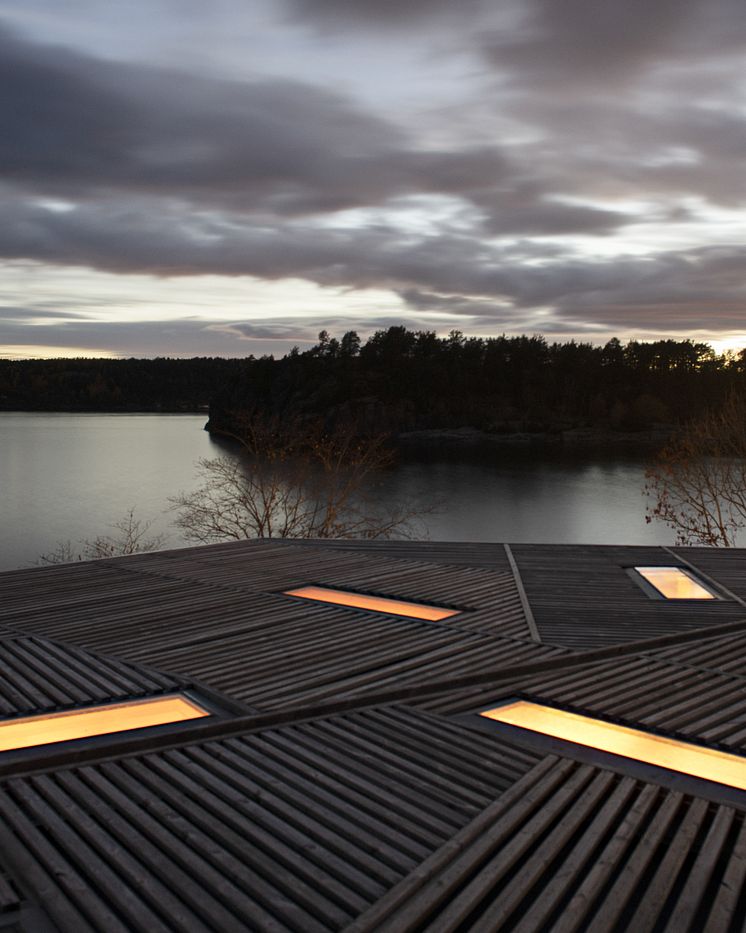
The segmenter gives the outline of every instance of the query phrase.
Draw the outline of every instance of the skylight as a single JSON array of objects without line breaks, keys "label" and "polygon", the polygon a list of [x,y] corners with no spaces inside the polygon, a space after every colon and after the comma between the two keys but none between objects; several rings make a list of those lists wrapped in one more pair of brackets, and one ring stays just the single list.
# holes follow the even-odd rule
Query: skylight
[{"label": "skylight", "polygon": [[319,586],[306,586],[284,592],[286,595],[343,606],[431,621],[438,621],[458,614],[459,610],[443,608],[382,597],[378,597]]},{"label": "skylight", "polygon": [[602,720],[545,706],[525,700],[516,700],[479,714],[483,717],[577,744],[736,788],[746,791],[746,758],[629,727],[616,725]]},{"label": "skylight", "polygon": [[0,751],[6,751],[154,726],[177,723],[210,715],[207,711],[183,695],[150,698],[54,713],[0,720]]},{"label": "skylight", "polygon": [[716,599],[717,595],[690,572],[680,567],[671,567],[654,566],[650,567],[635,567],[634,570],[656,590],[664,599],[685,599],[708,600]]}]

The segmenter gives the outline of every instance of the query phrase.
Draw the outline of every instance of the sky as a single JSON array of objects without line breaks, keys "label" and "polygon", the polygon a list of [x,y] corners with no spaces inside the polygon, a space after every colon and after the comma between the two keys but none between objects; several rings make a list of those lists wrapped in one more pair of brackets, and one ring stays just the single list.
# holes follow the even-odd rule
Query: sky
[{"label": "sky", "polygon": [[746,17],[742,0],[215,0],[0,0],[0,358],[71,356],[256,356],[310,346],[322,328],[338,336],[355,329],[363,338],[390,325],[487,337],[504,334],[543,334],[550,340],[693,338],[723,349],[746,347]]}]

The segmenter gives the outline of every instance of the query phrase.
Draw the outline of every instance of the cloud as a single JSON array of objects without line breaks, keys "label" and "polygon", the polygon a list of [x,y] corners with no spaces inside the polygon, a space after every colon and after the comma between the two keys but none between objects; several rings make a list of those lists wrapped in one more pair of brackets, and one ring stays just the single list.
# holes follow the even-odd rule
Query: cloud
[{"label": "cloud", "polygon": [[513,78],[531,86],[552,82],[554,93],[578,85],[587,93],[592,94],[599,88],[621,80],[634,83],[644,79],[650,71],[678,61],[694,64],[703,57],[712,58],[736,49],[746,38],[746,23],[740,3],[736,0],[629,0],[623,3],[612,0],[527,0],[524,5],[525,14],[521,27],[510,32],[496,31],[487,37],[484,47],[488,60],[499,70],[513,73]]},{"label": "cloud", "polygon": [[423,148],[399,125],[364,111],[342,95],[305,84],[277,79],[242,83],[183,74],[151,67],[106,62],[65,50],[29,43],[5,31],[0,33],[0,88],[5,88],[8,117],[0,141],[0,162],[6,184],[59,202],[59,213],[78,203],[101,203],[126,193],[133,198],[154,197],[170,202],[157,208],[158,213],[188,204],[204,216],[195,223],[210,227],[212,213],[250,215],[259,226],[269,218],[328,214],[347,209],[389,204],[416,195],[458,197],[486,215],[488,230],[503,235],[607,232],[630,221],[624,212],[559,204],[535,172],[507,157],[498,145]]},{"label": "cloud", "polygon": [[493,235],[517,235],[554,236],[560,234],[607,234],[638,219],[624,212],[562,203],[536,192],[522,192],[519,187],[507,194],[486,192],[478,202],[484,212],[486,229]]},{"label": "cloud", "polygon": [[479,13],[487,5],[485,0],[410,0],[325,0],[288,0],[289,10],[293,17],[299,20],[337,29],[344,27],[381,28],[403,28],[439,19],[458,20]]},{"label": "cloud", "polygon": [[[189,214],[153,214],[148,204],[92,204],[63,214],[19,204],[6,204],[0,235],[0,256],[24,256],[51,263],[83,265],[118,273],[147,273],[159,276],[188,276],[200,274],[248,275],[269,281],[297,277],[324,286],[353,289],[379,288],[397,292],[416,312],[485,317],[494,314],[495,327],[520,327],[523,320],[537,330],[542,319],[548,328],[553,320],[592,325],[602,322],[610,328],[634,329],[655,318],[657,330],[679,332],[702,326],[712,331],[742,329],[746,304],[746,287],[742,273],[746,260],[746,249],[734,246],[662,251],[642,257],[611,257],[604,260],[554,252],[538,262],[516,260],[516,247],[502,247],[472,234],[415,234],[383,228],[337,229],[289,221],[266,229],[215,221],[198,230],[192,228]],[[288,332],[277,325],[263,335],[285,340]]]},{"label": "cloud", "polygon": [[156,67],[107,62],[65,50],[29,43],[6,31],[0,33],[0,94],[6,112],[0,144],[0,162],[6,182],[52,196],[76,200],[96,198],[115,192],[171,197],[209,209],[265,212],[274,215],[310,214],[380,203],[402,195],[425,192],[457,193],[492,183],[506,174],[507,166],[496,146],[471,151],[417,150],[406,132],[391,122],[362,111],[341,94],[293,81],[279,79],[238,82],[168,71]]},{"label": "cloud", "polygon": [[[414,0],[410,3],[357,0],[286,0],[268,32],[278,46],[273,73],[177,71],[150,63],[98,58],[72,48],[59,48],[0,31],[0,101],[5,119],[0,137],[0,258],[161,277],[250,276],[273,283],[296,278],[337,289],[387,291],[401,297],[403,319],[416,328],[459,326],[480,333],[522,330],[573,333],[743,331],[746,297],[740,279],[739,206],[746,198],[746,124],[729,58],[746,44],[746,26],[736,0],[561,0],[508,0],[499,6],[478,0]],[[172,326],[179,347],[250,345],[309,338],[331,322],[252,321],[250,313],[240,321]],[[66,317],[65,332],[80,347],[84,332],[100,346],[105,332],[114,344],[171,352],[166,325],[122,325],[121,329],[94,330],[45,295],[46,306],[13,317],[0,313],[6,327]],[[388,53],[415,46],[424,63],[418,89],[402,82],[385,101],[377,96]],[[422,91],[440,78],[443,55],[465,63],[463,82],[446,105]],[[332,82],[313,57],[361,52],[356,82]],[[340,329],[385,327],[393,321],[374,307],[363,316],[357,306]],[[6,304],[21,307],[24,298],[4,290]],[[293,72],[277,66],[302,50]],[[143,294],[138,313],[153,299]]]},{"label": "cloud", "polygon": [[9,322],[27,325],[33,321],[47,321],[51,322],[61,320],[87,319],[87,315],[83,312],[70,310],[61,310],[46,308],[38,306],[27,307],[21,306],[0,306],[0,322]]},{"label": "cloud", "polygon": [[29,326],[19,321],[6,321],[0,318],[0,348],[33,345],[75,350],[98,350],[105,348],[107,352],[120,356],[151,357],[160,356],[183,357],[208,356],[243,357],[268,353],[284,354],[289,350],[287,341],[273,342],[263,338],[256,340],[240,339],[231,331],[221,332],[203,322],[180,320],[164,322],[79,322]]},{"label": "cloud", "polygon": [[318,332],[304,320],[295,319],[286,321],[275,321],[270,323],[236,322],[219,323],[209,325],[204,329],[243,339],[290,341],[297,343],[303,341],[315,341]]}]

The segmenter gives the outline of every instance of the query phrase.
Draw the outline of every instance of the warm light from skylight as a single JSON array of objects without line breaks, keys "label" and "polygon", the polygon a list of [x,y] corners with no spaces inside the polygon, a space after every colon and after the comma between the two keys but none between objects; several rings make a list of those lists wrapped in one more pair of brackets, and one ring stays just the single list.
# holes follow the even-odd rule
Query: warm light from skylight
[{"label": "warm light from skylight", "polygon": [[431,621],[438,621],[458,614],[458,610],[442,608],[388,598],[372,596],[317,586],[307,586],[285,592],[286,595],[343,606]]},{"label": "warm light from skylight", "polygon": [[634,567],[635,571],[656,589],[665,599],[716,599],[715,594],[682,568],[676,567]]},{"label": "warm light from skylight", "polygon": [[678,740],[660,736],[640,730],[522,700],[517,700],[479,714],[484,717],[556,738],[707,780],[746,790],[746,758]]},{"label": "warm light from skylight", "polygon": [[183,695],[145,699],[61,712],[0,721],[0,751],[12,750],[160,725],[175,723],[208,716],[208,712]]}]

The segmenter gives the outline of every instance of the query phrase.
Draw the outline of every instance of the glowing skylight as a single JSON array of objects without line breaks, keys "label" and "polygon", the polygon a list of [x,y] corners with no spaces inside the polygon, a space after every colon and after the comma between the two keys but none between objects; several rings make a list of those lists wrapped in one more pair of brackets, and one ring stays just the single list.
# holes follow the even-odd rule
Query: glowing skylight
[{"label": "glowing skylight", "polygon": [[484,717],[563,740],[743,790],[746,790],[746,758],[640,730],[522,700],[517,700],[479,714]]},{"label": "glowing skylight", "polygon": [[382,597],[378,597],[318,586],[306,586],[297,589],[286,591],[285,595],[293,596],[320,602],[425,620],[438,621],[458,614],[458,610],[448,609]]},{"label": "glowing skylight", "polygon": [[634,567],[635,571],[649,583],[666,599],[687,599],[708,600],[717,599],[716,594],[699,581],[685,569],[678,567],[666,567],[654,566],[652,567]]},{"label": "glowing skylight", "polygon": [[55,713],[0,720],[0,751],[12,750],[160,725],[169,724],[209,716],[208,712],[182,695],[137,700]]}]

